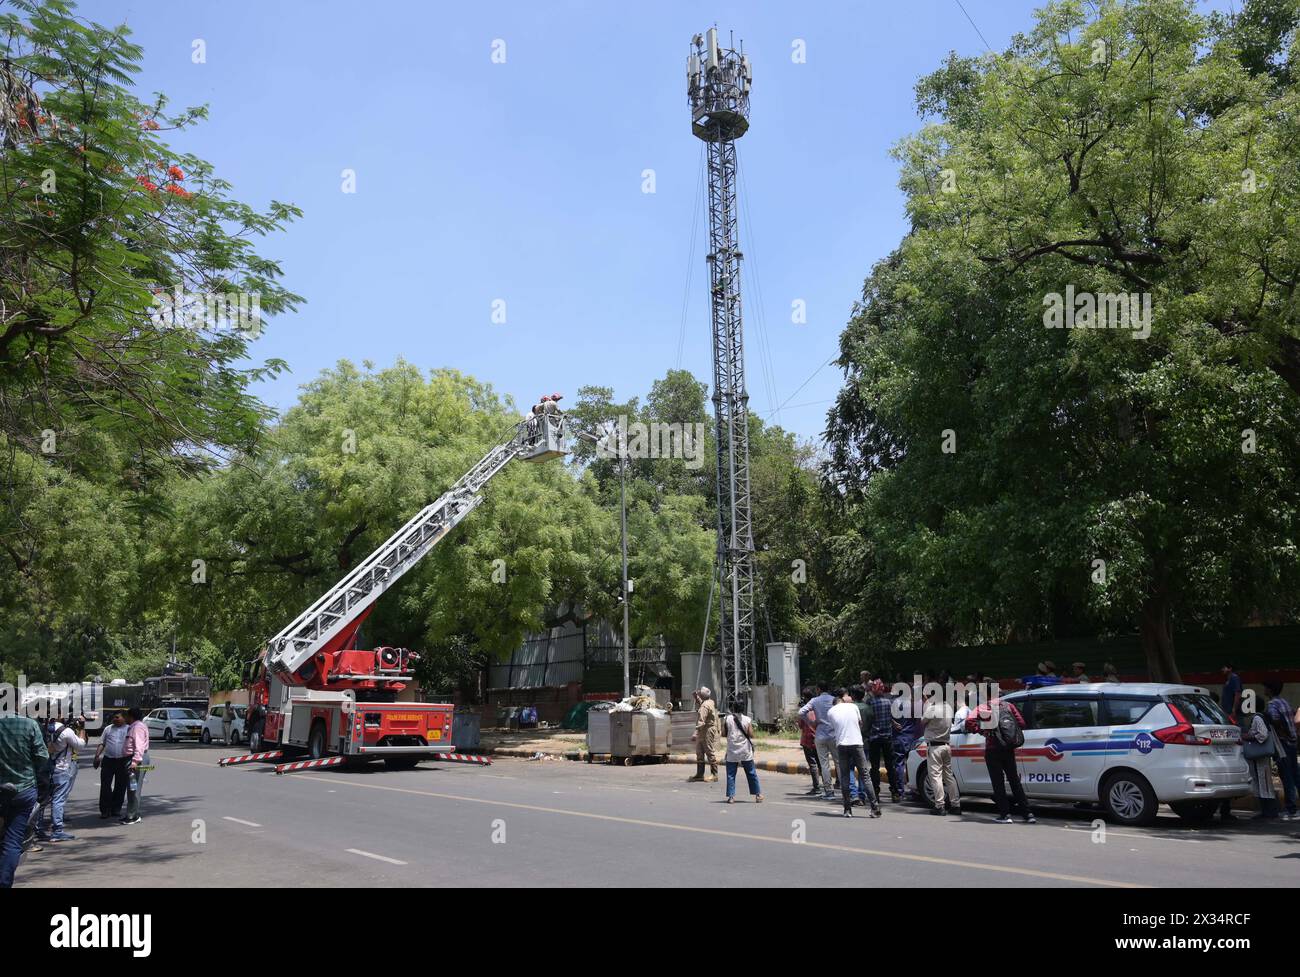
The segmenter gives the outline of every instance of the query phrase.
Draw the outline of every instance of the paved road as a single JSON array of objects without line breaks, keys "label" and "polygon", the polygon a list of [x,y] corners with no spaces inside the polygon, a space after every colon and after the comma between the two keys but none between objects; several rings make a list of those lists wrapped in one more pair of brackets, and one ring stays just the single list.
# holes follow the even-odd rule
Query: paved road
[{"label": "paved road", "polygon": [[739,804],[724,805],[722,785],[686,784],[689,768],[673,765],[624,768],[559,761],[500,760],[489,768],[434,763],[396,774],[381,767],[277,776],[265,765],[218,769],[216,759],[231,752],[221,746],[155,746],[141,823],[131,826],[97,819],[98,773],[84,766],[70,801],[69,828],[79,840],[48,846],[24,859],[18,882],[36,886],[122,885],[218,887],[240,885],[583,885],[624,884],[630,876],[654,885],[870,885],[1084,886],[1294,885],[1300,833],[1295,824],[1187,827],[1170,814],[1151,829],[1107,828],[1104,844],[1095,842],[1091,814],[1066,808],[1048,810],[1037,826],[993,824],[990,804],[970,801],[963,819],[931,817],[917,806],[886,804],[882,820],[839,818],[839,805],[805,798],[806,778],[763,773],[766,804],[750,804],[741,777]]}]

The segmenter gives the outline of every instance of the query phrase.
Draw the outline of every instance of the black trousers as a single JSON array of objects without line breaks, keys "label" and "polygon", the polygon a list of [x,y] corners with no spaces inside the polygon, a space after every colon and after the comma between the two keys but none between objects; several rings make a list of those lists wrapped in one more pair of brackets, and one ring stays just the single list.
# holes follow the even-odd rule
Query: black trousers
[{"label": "black trousers", "polygon": [[815,747],[805,746],[802,747],[806,761],[809,767],[813,788],[817,790],[820,786],[819,763]]},{"label": "black trousers", "polygon": [[1004,778],[1010,786],[1010,790],[1015,806],[1019,808],[1022,815],[1027,816],[1030,812],[1028,802],[1021,783],[1014,750],[1003,747],[995,746],[990,743],[986,748],[985,761],[990,778],[995,801],[1000,816],[1009,815],[1012,806],[1008,799]]},{"label": "black trousers", "polygon": [[101,758],[100,777],[100,791],[99,806],[101,815],[110,816],[121,816],[123,804],[128,784],[127,757],[113,758],[105,756]]},{"label": "black trousers", "polygon": [[899,795],[901,786],[896,782],[896,766],[891,739],[874,739],[869,741],[869,765],[870,779],[875,793],[877,797],[881,796],[879,767],[883,759],[888,776],[891,795]]},{"label": "black trousers", "polygon": [[838,746],[837,751],[837,762],[844,809],[850,811],[853,798],[851,785],[853,780],[852,771],[856,771],[857,782],[864,788],[862,792],[873,809],[878,806],[877,796],[866,774],[866,758],[862,745],[854,746]]}]

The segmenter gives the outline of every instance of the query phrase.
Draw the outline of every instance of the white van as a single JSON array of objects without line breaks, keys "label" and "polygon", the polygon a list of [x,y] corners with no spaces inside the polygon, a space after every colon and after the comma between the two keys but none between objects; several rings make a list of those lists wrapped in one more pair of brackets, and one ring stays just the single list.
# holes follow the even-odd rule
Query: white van
[{"label": "white van", "polygon": [[[1110,818],[1122,824],[1143,825],[1154,822],[1159,804],[1166,803],[1183,819],[1203,822],[1212,817],[1220,801],[1250,793],[1250,773],[1242,752],[1239,732],[1205,688],[1182,685],[1145,683],[1092,683],[1056,685],[1004,695],[1025,717],[1025,744],[1016,751],[1021,782],[1030,800],[1062,802],[1099,802]],[[954,773],[962,796],[993,796],[984,759],[984,736],[955,731],[951,737]],[[933,803],[926,774],[926,747],[923,740],[907,758],[908,773],[927,803]]]}]

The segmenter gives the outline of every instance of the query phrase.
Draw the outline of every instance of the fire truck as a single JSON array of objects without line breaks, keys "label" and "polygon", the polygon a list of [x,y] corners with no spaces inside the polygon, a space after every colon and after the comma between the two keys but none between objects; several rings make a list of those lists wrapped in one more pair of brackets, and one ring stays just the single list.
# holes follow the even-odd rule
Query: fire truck
[{"label": "fire truck", "polygon": [[562,457],[567,451],[566,419],[554,394],[545,398],[507,439],[489,451],[445,493],[421,511],[267,643],[245,672],[251,716],[248,755],[223,759],[221,765],[260,761],[288,761],[277,765],[277,773],[378,760],[395,769],[412,768],[422,759],[489,761],[456,753],[452,738],[452,704],[397,701],[397,695],[411,682],[419,654],[390,646],[367,651],[355,647],[358,632],[379,597],[438,544],[483,501],[482,493],[489,481],[515,459],[536,463]]}]

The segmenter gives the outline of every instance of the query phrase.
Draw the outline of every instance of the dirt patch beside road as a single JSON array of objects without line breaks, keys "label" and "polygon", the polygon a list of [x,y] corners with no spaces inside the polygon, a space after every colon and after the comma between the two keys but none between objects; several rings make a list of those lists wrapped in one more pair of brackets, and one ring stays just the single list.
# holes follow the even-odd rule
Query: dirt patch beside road
[{"label": "dirt patch beside road", "polygon": [[[586,733],[560,729],[512,730],[487,729],[481,732],[481,747],[484,752],[499,748],[519,749],[532,752],[559,753],[586,750]],[[760,732],[755,741],[757,757],[762,760],[796,764],[804,761],[803,753],[796,741],[781,737],[765,737]],[[694,744],[673,744],[672,753],[694,754]],[[719,750],[718,759],[722,759],[723,746]]]}]

